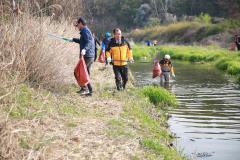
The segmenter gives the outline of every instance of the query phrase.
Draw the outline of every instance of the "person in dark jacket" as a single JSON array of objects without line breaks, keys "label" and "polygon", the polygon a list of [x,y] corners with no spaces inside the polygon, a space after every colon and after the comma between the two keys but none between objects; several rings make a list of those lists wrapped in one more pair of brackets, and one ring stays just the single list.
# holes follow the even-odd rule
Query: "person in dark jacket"
[{"label": "person in dark jacket", "polygon": [[[74,24],[74,26],[78,28],[80,32],[80,38],[65,38],[66,41],[78,43],[80,46],[80,55],[83,55],[84,59],[85,60],[89,76],[90,76],[90,72],[92,63],[94,62],[95,54],[95,41],[91,31],[90,30],[87,26],[85,21],[84,19],[80,17]],[[93,91],[91,84],[90,83],[86,86],[82,87],[78,93],[79,93],[82,95],[87,95],[91,96]]]},{"label": "person in dark jacket", "polygon": [[98,50],[98,46],[100,46],[100,42],[99,41],[93,32],[94,41],[95,47],[95,52],[94,63],[96,61],[97,57]]},{"label": "person in dark jacket", "polygon": [[147,40],[145,41],[147,46],[152,46],[152,44],[151,40]]},{"label": "person in dark jacket", "polygon": [[240,51],[240,36],[239,35],[235,35],[235,43],[237,47],[237,50]]}]

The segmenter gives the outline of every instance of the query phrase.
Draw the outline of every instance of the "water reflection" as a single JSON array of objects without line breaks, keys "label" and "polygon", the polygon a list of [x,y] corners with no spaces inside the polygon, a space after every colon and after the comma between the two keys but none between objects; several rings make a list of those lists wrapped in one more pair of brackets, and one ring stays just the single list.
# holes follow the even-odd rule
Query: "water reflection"
[{"label": "water reflection", "polygon": [[172,84],[169,82],[160,81],[160,86],[165,88],[166,89],[170,91],[172,91]]},{"label": "water reflection", "polygon": [[161,86],[176,94],[176,96],[179,102],[179,107],[171,111],[171,117],[169,120],[170,129],[179,137],[176,143],[178,147],[184,146],[184,153],[196,159],[217,160],[236,160],[240,159],[240,111],[240,87],[222,73],[206,65],[196,65],[184,63],[175,63],[176,69],[176,81],[160,84],[160,78],[152,79],[151,64],[134,64],[131,68],[139,86],[152,84]]}]

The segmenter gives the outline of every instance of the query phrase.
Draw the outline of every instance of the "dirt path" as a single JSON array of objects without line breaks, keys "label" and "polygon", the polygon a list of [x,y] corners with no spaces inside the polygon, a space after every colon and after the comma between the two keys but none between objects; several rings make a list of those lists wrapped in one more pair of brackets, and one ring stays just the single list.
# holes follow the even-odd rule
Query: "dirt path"
[{"label": "dirt path", "polygon": [[[122,159],[124,160],[129,159],[133,159],[136,155],[140,155],[142,152],[138,140],[134,138],[132,139],[127,136],[119,136],[113,135],[107,132],[113,132],[111,127],[111,121],[120,119],[123,108],[123,104],[119,101],[106,98],[100,98],[97,96],[106,90],[114,90],[114,77],[112,69],[112,66],[103,67],[104,65],[97,62],[93,64],[92,75],[91,79],[94,87],[94,96],[92,97],[83,98],[78,95],[74,95],[72,98],[83,102],[85,107],[84,108],[84,114],[83,118],[75,119],[77,122],[77,126],[69,130],[67,134],[70,141],[64,145],[65,150],[60,149],[63,157],[73,159],[117,159]],[[73,67],[72,63],[69,67]],[[71,74],[68,69],[69,76]],[[67,147],[71,146],[71,149]],[[58,155],[53,153],[52,155]]]},{"label": "dirt path", "polygon": [[[40,92],[36,97],[34,89],[28,89],[34,101],[29,105],[25,106],[29,115],[32,113],[38,113],[40,115],[31,117],[10,118],[7,122],[1,123],[0,132],[0,145],[6,145],[0,151],[0,159],[46,159],[50,160],[71,159],[77,160],[82,159],[103,159],[120,160],[133,159],[144,154],[140,146],[134,129],[123,123],[128,120],[121,117],[123,110],[124,103],[114,98],[109,98],[103,94],[114,94],[114,78],[111,66],[105,68],[103,65],[96,62],[93,64],[92,77],[92,81],[94,88],[94,95],[91,97],[82,97],[76,93],[77,88],[63,95],[57,96],[50,93],[46,96]],[[74,50],[76,54],[70,56],[66,54],[61,66],[62,80],[70,86],[76,83],[72,71],[77,61],[76,58],[78,51]],[[17,107],[13,106],[13,110]],[[34,106],[35,103],[39,105]]]}]

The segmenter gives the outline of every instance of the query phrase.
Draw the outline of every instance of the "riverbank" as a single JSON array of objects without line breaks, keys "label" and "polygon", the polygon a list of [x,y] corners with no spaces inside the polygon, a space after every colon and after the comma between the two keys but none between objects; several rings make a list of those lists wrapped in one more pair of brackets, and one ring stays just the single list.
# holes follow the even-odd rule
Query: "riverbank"
[{"label": "riverbank", "polygon": [[208,63],[229,74],[232,75],[236,76],[239,82],[240,82],[240,52],[229,51],[229,50],[213,46],[187,46],[167,45],[152,47],[154,46],[150,47],[138,45],[137,44],[134,48],[135,52],[135,56],[139,59],[141,59],[137,57],[145,57],[150,61],[155,55],[160,53],[160,57],[166,54],[168,54],[174,59],[196,63]]},{"label": "riverbank", "polygon": [[[174,60],[173,63],[176,68],[176,79],[169,84],[163,86],[176,95],[179,106],[169,111],[170,117],[168,121],[169,129],[175,134],[177,138],[174,142],[178,149],[183,151],[183,153],[192,159],[209,159],[216,160],[239,159],[239,147],[240,143],[238,134],[239,130],[238,124],[240,124],[239,112],[240,100],[239,98],[240,94],[240,85],[236,83],[232,77],[226,75],[221,71],[214,67],[210,64],[194,63],[184,61]],[[130,65],[138,86],[145,86],[151,84],[158,86],[160,85],[159,78],[152,79],[152,63],[137,63]]]},{"label": "riverbank", "polygon": [[[172,144],[173,137],[167,127],[167,115],[166,113],[164,99],[159,99],[161,103],[157,107],[151,103],[149,99],[143,96],[141,89],[133,88],[131,75],[128,85],[129,90],[122,92],[115,91],[115,83],[112,66],[104,67],[104,65],[97,62],[93,64],[91,79],[94,89],[94,93],[92,97],[82,97],[75,92],[79,90],[73,75],[73,70],[78,61],[79,53],[79,45],[72,43],[68,43],[48,37],[48,33],[52,33],[69,37],[78,37],[79,33],[71,25],[66,22],[52,23],[50,19],[44,17],[37,19],[27,16],[16,19],[20,23],[7,23],[1,26],[0,30],[3,30],[3,37],[0,41],[0,47],[2,52],[0,64],[0,83],[0,159],[115,159],[164,159],[168,160],[177,159],[183,159]],[[28,33],[24,30],[28,27]],[[159,88],[159,92],[167,92],[160,90]]]},{"label": "riverbank", "polygon": [[90,159],[94,158],[101,159],[158,159],[160,158],[169,160],[176,159],[182,159],[172,144],[173,137],[167,128],[167,112],[162,108],[172,105],[169,101],[174,101],[174,97],[169,97],[167,91],[163,90],[155,90],[155,92],[163,93],[163,98],[158,98],[156,105],[153,105],[148,98],[144,97],[143,94],[151,95],[150,91],[155,88],[147,87],[143,90],[130,87],[127,91],[121,92],[116,92],[114,88],[114,82],[111,67],[109,67],[103,70],[103,66],[95,64],[93,78],[97,75],[101,77],[101,81],[96,83],[105,83],[101,85],[94,83],[95,91],[93,97],[82,97],[75,93],[79,88],[73,84],[61,92],[55,94],[43,89],[35,89],[25,84],[20,85],[11,99],[15,103],[1,104],[1,128],[0,133],[1,137],[0,144],[5,147],[0,149],[1,157],[12,159],[18,158],[25,159],[31,158],[58,159]]}]

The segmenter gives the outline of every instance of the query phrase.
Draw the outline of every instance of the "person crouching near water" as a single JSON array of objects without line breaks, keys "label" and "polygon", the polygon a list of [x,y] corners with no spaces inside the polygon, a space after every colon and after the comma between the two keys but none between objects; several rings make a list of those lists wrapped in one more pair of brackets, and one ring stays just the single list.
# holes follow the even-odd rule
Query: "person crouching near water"
[{"label": "person crouching near water", "polygon": [[125,89],[128,79],[128,67],[127,63],[128,61],[133,62],[133,59],[132,50],[129,43],[126,40],[122,35],[121,30],[118,28],[117,28],[113,30],[114,38],[111,38],[111,39],[107,48],[106,53],[107,61],[113,65],[113,70],[115,75],[115,79],[117,90],[120,90]]},{"label": "person crouching near water", "polygon": [[170,76],[171,74],[174,79],[175,77],[175,76],[172,63],[170,59],[170,55],[165,55],[163,59],[159,62],[161,67],[162,75],[161,73],[160,79],[161,85],[164,82],[169,83],[170,79]]}]

